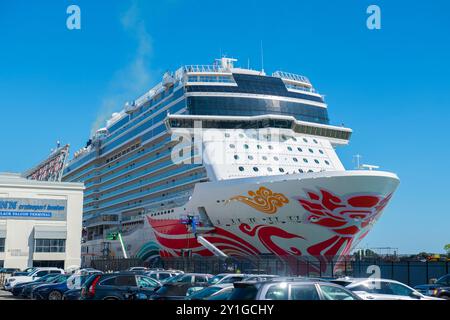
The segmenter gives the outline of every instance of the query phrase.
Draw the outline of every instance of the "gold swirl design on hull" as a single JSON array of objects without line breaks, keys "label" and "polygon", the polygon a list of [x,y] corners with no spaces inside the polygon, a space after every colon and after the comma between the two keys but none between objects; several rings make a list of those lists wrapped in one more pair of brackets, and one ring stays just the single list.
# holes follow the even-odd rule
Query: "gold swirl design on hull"
[{"label": "gold swirl design on hull", "polygon": [[284,195],[280,193],[274,193],[269,189],[265,187],[261,187],[256,191],[248,191],[248,196],[235,196],[229,200],[236,200],[246,204],[261,212],[268,214],[275,214],[279,208],[283,207],[285,204],[289,203],[289,199]]}]

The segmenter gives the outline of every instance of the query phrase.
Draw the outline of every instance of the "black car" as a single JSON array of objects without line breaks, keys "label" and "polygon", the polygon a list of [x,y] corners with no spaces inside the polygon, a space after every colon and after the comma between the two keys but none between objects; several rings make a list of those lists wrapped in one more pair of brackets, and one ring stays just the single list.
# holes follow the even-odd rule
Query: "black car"
[{"label": "black car", "polygon": [[21,295],[24,288],[25,287],[28,285],[35,284],[39,284],[48,283],[52,280],[58,276],[58,274],[48,274],[36,280],[22,283],[20,283],[15,286],[11,289],[11,294],[12,292],[13,296],[17,296]]},{"label": "black car", "polygon": [[32,293],[35,288],[46,284],[52,284],[64,282],[69,278],[69,275],[58,274],[53,278],[48,278],[47,281],[43,282],[31,283],[23,287],[23,289],[21,293],[21,296],[25,298],[32,298]]},{"label": "black car", "polygon": [[152,294],[155,289],[161,288],[161,283],[147,276],[130,272],[122,272],[119,273],[95,275],[91,276],[83,285],[81,291],[81,300],[128,300],[139,294],[149,295]]},{"label": "black car", "polygon": [[416,290],[425,295],[441,298],[448,299],[450,299],[450,274],[448,274],[438,279],[434,284],[424,285],[419,285],[414,287]]}]

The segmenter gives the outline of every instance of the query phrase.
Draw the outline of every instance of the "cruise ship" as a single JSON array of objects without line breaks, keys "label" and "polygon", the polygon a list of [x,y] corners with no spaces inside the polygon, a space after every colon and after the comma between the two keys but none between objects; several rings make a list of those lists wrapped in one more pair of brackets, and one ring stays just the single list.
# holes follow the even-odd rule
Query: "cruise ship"
[{"label": "cruise ship", "polygon": [[367,235],[392,197],[399,183],[398,177],[393,173],[369,169],[346,170],[335,151],[338,147],[347,145],[352,134],[351,128],[330,124],[326,102],[305,76],[279,71],[269,75],[262,71],[235,67],[236,59],[220,58],[211,65],[188,65],[163,75],[161,82],[137,99],[129,102],[92,136],[84,148],[78,151],[64,169],[63,181],[84,182],[86,187],[84,202],[83,256],[85,261],[97,257],[136,257],[148,262],[159,257],[202,256],[252,257],[260,255],[274,255],[280,257],[313,257],[321,262],[345,256]]}]

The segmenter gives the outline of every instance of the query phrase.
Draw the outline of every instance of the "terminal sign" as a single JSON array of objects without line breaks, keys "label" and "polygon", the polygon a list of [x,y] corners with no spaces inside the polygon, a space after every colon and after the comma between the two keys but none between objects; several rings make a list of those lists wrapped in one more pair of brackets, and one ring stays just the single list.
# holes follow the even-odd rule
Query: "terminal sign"
[{"label": "terminal sign", "polygon": [[26,199],[0,198],[0,219],[21,219],[44,220],[66,221],[67,213],[67,200],[39,199]]}]

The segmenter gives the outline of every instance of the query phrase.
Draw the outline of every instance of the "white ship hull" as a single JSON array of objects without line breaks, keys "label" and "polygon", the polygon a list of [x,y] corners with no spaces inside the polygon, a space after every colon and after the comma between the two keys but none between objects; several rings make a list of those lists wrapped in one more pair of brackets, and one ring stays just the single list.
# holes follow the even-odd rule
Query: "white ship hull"
[{"label": "white ship hull", "polygon": [[[180,218],[188,214],[193,214],[203,207],[209,217],[213,228],[201,235],[229,256],[249,257],[264,254],[271,254],[284,258],[289,256],[315,258],[319,262],[335,261],[348,254],[369,232],[390,200],[399,183],[397,176],[391,173],[371,171],[341,171],[267,177],[247,178],[197,184],[191,199],[185,206],[163,216],[146,216],[144,226],[123,237],[129,255],[149,259],[156,256],[169,257],[181,256],[183,250],[190,249],[193,255],[212,256],[212,252],[197,242],[195,236],[187,226],[181,223]],[[116,255],[120,255],[120,247],[118,243],[112,248]]]}]

